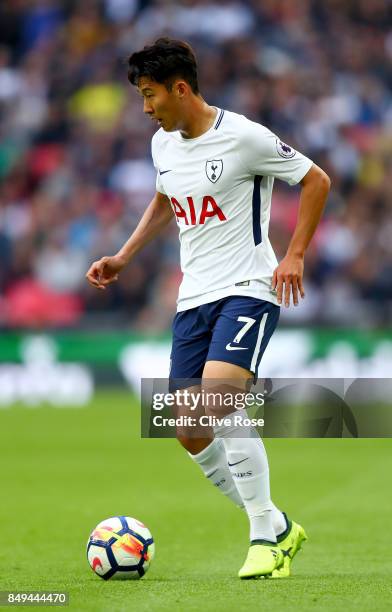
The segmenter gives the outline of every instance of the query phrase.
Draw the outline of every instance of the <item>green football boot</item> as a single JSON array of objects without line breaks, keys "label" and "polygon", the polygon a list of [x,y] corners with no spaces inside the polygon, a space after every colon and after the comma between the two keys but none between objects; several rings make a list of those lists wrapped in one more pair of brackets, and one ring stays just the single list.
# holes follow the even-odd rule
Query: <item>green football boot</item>
[{"label": "green football boot", "polygon": [[287,525],[287,530],[277,537],[277,544],[283,554],[284,558],[283,564],[272,572],[272,578],[284,578],[290,576],[291,570],[291,564],[294,557],[300,549],[302,545],[302,543],[308,539],[305,531],[302,526],[288,519],[285,513],[283,513],[285,517]]},{"label": "green football boot", "polygon": [[246,560],[243,566],[239,571],[238,576],[242,579],[255,579],[263,576],[267,577],[283,565],[284,561],[284,556],[282,550],[274,543],[264,540],[255,540],[250,546]]}]

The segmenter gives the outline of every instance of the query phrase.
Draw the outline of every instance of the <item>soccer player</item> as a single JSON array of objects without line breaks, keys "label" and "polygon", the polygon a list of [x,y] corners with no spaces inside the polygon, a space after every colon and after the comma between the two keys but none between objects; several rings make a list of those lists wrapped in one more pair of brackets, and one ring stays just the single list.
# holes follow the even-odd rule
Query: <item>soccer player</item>
[{"label": "soccer player", "polygon": [[[283,142],[265,127],[233,112],[208,105],[199,92],[195,54],[187,42],[166,38],[162,38],[129,57],[128,78],[143,98],[145,114],[158,124],[159,128],[152,138],[152,159],[157,172],[156,192],[132,235],[116,255],[102,258],[92,264],[86,276],[89,282],[99,289],[105,289],[137,253],[175,217],[179,231],[183,278],[179,291],[177,314],[174,319],[170,380],[187,379],[232,381],[235,388],[246,390],[249,379],[256,377],[261,358],[277,324],[281,305],[297,304],[305,296],[303,285],[304,254],[319,222],[330,186],[330,181],[326,173],[306,157]],[[261,576],[284,577],[289,575],[291,562],[306,536],[302,527],[290,519],[271,502],[268,461],[263,443],[255,431],[250,431],[248,437],[231,425],[210,428],[208,435],[196,438],[183,432],[177,437],[210,481],[248,514],[250,526],[250,545],[247,557],[239,572],[239,578],[255,578]],[[301,183],[298,219],[285,257],[278,263],[268,237],[272,190],[275,177],[292,185]]]}]

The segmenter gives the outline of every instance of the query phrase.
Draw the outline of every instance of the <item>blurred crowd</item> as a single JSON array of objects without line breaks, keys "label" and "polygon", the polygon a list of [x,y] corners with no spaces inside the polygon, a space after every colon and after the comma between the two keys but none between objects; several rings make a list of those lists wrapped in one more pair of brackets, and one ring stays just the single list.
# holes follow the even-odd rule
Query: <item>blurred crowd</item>
[{"label": "blurred crowd", "polygon": [[[310,157],[331,175],[332,189],[324,219],[306,257],[305,300],[300,307],[283,312],[283,324],[387,326],[392,321],[392,0],[182,0],[176,2],[157,0],[2,0],[0,7],[0,327],[124,326],[136,330],[161,331],[170,327],[180,276],[176,223],[132,261],[116,285],[101,293],[87,286],[84,276],[91,262],[103,255],[114,254],[132,232],[155,190],[155,174],[150,155],[150,141],[155,126],[143,116],[141,99],[127,81],[126,57],[162,34],[187,39],[198,54],[201,92],[208,103],[240,113],[269,127],[281,138]],[[279,259],[283,256],[295,224],[299,190],[277,181],[274,192],[270,236]]]}]

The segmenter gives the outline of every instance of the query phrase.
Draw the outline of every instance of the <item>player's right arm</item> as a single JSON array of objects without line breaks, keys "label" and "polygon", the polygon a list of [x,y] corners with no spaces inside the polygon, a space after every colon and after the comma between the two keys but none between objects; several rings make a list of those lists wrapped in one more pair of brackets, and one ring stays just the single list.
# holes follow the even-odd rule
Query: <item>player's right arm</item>
[{"label": "player's right arm", "polygon": [[93,286],[99,289],[106,289],[106,286],[118,279],[118,274],[143,247],[160,233],[173,217],[173,212],[169,198],[160,192],[156,192],[153,198],[144,213],[138,225],[128,240],[118,252],[116,255],[103,257],[99,260],[94,262],[89,269],[86,275],[88,282]]}]

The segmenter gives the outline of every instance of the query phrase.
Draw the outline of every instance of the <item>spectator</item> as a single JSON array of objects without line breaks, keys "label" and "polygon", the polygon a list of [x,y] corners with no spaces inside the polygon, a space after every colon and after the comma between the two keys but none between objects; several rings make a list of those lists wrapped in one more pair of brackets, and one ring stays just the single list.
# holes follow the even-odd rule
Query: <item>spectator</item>
[{"label": "spectator", "polygon": [[[248,0],[243,2],[215,0],[182,0],[174,4],[163,0],[88,0],[82,3],[57,0],[3,1],[0,8],[0,253],[1,326],[74,325],[105,321],[109,325],[127,324],[138,329],[164,329],[169,325],[179,277],[178,241],[174,224],[133,262],[115,287],[103,294],[90,291],[83,279],[90,260],[117,250],[136,225],[156,186],[150,152],[151,124],[143,115],[141,101],[127,82],[124,56],[163,33],[189,39],[200,57],[200,88],[208,102],[246,115],[267,126],[320,164],[332,178],[332,191],[327,209],[306,261],[307,300],[300,309],[282,313],[287,325],[299,322],[323,324],[390,324],[392,316],[391,184],[392,134],[391,58],[392,54],[392,4],[387,0],[362,1],[346,0]],[[299,193],[279,182],[274,193],[270,231],[278,257],[283,255],[295,222]]]}]

